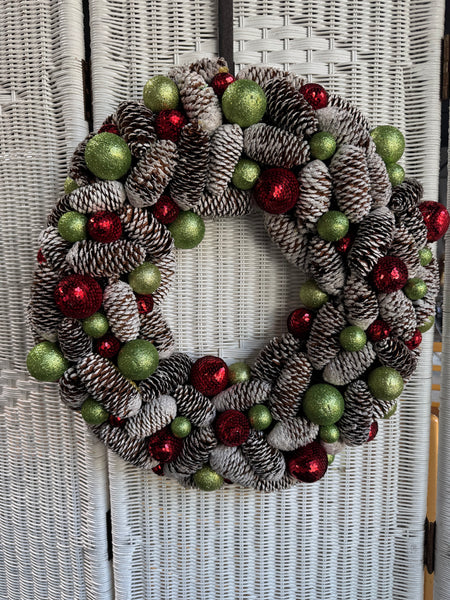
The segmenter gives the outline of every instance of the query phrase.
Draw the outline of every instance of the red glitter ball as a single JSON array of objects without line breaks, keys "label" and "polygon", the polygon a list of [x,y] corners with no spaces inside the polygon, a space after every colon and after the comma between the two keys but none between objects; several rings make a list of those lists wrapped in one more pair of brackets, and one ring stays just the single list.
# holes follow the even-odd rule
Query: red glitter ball
[{"label": "red glitter ball", "polygon": [[277,168],[270,168],[262,172],[254,188],[254,198],[259,207],[270,214],[281,214],[285,213],[294,207],[297,201],[299,194],[299,183],[293,172],[287,169],[275,167]]},{"label": "red glitter ball", "polygon": [[152,470],[156,475],[160,476],[164,476],[164,469],[163,464],[159,464],[152,468]]},{"label": "red glitter ball", "polygon": [[187,121],[186,117],[178,110],[163,110],[158,113],[155,122],[155,128],[159,139],[166,140],[170,140],[175,143],[178,143],[181,132]]},{"label": "red glitter ball", "polygon": [[120,218],[116,213],[105,211],[99,211],[90,217],[87,223],[87,231],[90,237],[98,242],[109,243],[116,241],[122,236],[122,224]]},{"label": "red glitter ball", "polygon": [[97,132],[99,133],[107,132],[119,135],[119,131],[116,125],[112,123],[104,123]]},{"label": "red glitter ball", "polygon": [[431,201],[424,201],[419,204],[418,207],[422,214],[423,219],[428,230],[427,239],[430,242],[434,242],[440,239],[446,232],[449,226],[450,220],[450,216],[446,207],[439,202]]},{"label": "red glitter ball", "polygon": [[348,234],[342,238],[337,242],[335,243],[335,247],[338,252],[342,254],[346,254],[350,249],[352,245],[354,240],[354,236]]},{"label": "red glitter ball", "polygon": [[373,440],[376,436],[378,432],[379,427],[377,421],[373,421],[370,428],[370,432],[368,438],[367,437],[367,442],[369,442]]},{"label": "red glitter ball", "polygon": [[422,333],[417,329],[416,329],[412,337],[408,340],[404,342],[407,347],[411,350],[413,350],[418,347],[421,343],[422,341]]},{"label": "red glitter ball", "polygon": [[193,386],[204,395],[212,397],[225,389],[228,384],[228,368],[226,364],[221,358],[213,356],[205,356],[198,359],[192,366],[190,376],[190,381]]},{"label": "red glitter ball", "polygon": [[92,315],[100,309],[103,295],[101,287],[95,279],[87,275],[73,274],[62,279],[57,285],[54,291],[54,299],[59,309],[65,316],[78,319],[84,319]]},{"label": "red glitter ball", "polygon": [[227,410],[220,414],[215,423],[215,432],[220,442],[229,447],[236,447],[242,445],[248,438],[250,431],[250,424],[246,416],[240,411],[230,409],[232,410]]},{"label": "red glitter ball", "polygon": [[290,314],[287,320],[287,324],[288,330],[293,336],[299,339],[303,339],[307,337],[312,325],[313,316],[311,312],[307,309],[302,307],[295,310]]},{"label": "red glitter ball", "polygon": [[95,345],[96,350],[99,355],[103,357],[108,359],[112,358],[117,355],[120,349],[121,345],[118,339],[114,335],[110,334],[106,334],[105,336],[96,340]]},{"label": "red glitter ball", "polygon": [[320,85],[315,83],[309,83],[302,86],[299,91],[303,95],[305,99],[313,108],[317,110],[326,107],[328,104],[328,94],[324,88]]},{"label": "red glitter ball", "polygon": [[40,248],[37,254],[37,260],[39,264],[41,264],[47,262],[45,257],[42,252],[42,248],[41,250]]},{"label": "red glitter ball", "polygon": [[290,474],[296,479],[309,483],[317,481],[323,477],[327,470],[328,462],[327,452],[319,442],[313,440],[313,442],[296,450],[287,462],[287,467]]},{"label": "red glitter ball", "polygon": [[141,314],[147,314],[153,310],[154,304],[153,296],[150,293],[149,295],[135,294],[138,308],[138,312]]},{"label": "red glitter ball", "polygon": [[109,417],[109,422],[111,426],[119,428],[124,428],[126,424],[126,420],[125,418],[121,418],[111,414]]},{"label": "red glitter ball", "polygon": [[234,77],[231,73],[227,72],[218,72],[213,78],[211,82],[211,86],[218,97],[222,96],[228,86],[235,81]]},{"label": "red glitter ball", "polygon": [[183,440],[174,436],[168,427],[164,428],[151,435],[148,439],[148,447],[150,455],[156,460],[162,463],[170,462],[176,459],[182,450],[183,444]]},{"label": "red glitter ball", "polygon": [[158,221],[165,225],[171,224],[175,221],[179,214],[180,210],[179,206],[167,195],[162,195],[151,209],[153,214]]},{"label": "red glitter ball", "polygon": [[399,258],[392,256],[387,256],[379,259],[379,260],[372,273],[372,278],[374,286],[379,292],[388,293],[394,292],[403,288],[408,280],[408,271],[404,262]]},{"label": "red glitter ball", "polygon": [[366,334],[369,340],[373,342],[377,342],[386,339],[391,334],[391,329],[389,325],[384,321],[380,319],[376,319],[366,330]]}]

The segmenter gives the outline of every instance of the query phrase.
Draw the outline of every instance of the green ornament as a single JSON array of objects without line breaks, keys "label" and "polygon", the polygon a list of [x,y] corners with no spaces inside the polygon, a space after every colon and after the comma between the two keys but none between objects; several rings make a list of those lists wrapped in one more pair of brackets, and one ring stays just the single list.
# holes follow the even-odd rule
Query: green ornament
[{"label": "green ornament", "polygon": [[174,243],[177,248],[184,249],[191,249],[199,245],[204,238],[205,230],[205,225],[203,219],[195,213],[191,211],[181,211],[176,219],[168,228],[174,240]]},{"label": "green ornament", "polygon": [[404,383],[400,373],[391,367],[383,366],[377,368],[370,372],[368,379],[368,385],[372,394],[378,399],[391,402],[396,399],[403,392]]},{"label": "green ornament", "polygon": [[420,278],[414,277],[416,278],[410,278],[407,282],[403,289],[404,292],[408,298],[414,301],[422,298],[426,295],[427,291],[427,286],[425,282]]},{"label": "green ornament", "polygon": [[157,290],[161,283],[161,274],[157,266],[149,262],[144,262],[128,274],[128,282],[134,292],[139,294],[148,295],[153,293]]},{"label": "green ornament", "polygon": [[418,253],[419,253],[419,257],[421,266],[427,266],[431,262],[433,258],[433,254],[431,249],[429,247],[425,247],[421,249],[420,249]]},{"label": "green ornament", "polygon": [[131,164],[131,153],[129,148],[125,141],[118,135],[108,132],[103,132],[96,135],[87,142],[85,150],[85,161],[88,168],[92,173],[101,179],[106,180],[117,180],[124,176],[130,168]]},{"label": "green ornament", "polygon": [[86,227],[87,219],[86,215],[73,211],[71,211],[63,214],[58,221],[58,231],[61,237],[65,240],[73,243],[82,240],[86,238]]},{"label": "green ornament", "polygon": [[102,313],[96,312],[87,318],[83,320],[83,329],[86,334],[94,338],[99,338],[106,334],[109,328],[109,324],[106,317]]},{"label": "green ornament", "polygon": [[188,419],[182,416],[177,416],[171,423],[171,430],[174,436],[179,438],[183,438],[187,437],[190,433],[192,428],[191,423]]},{"label": "green ornament", "polygon": [[418,327],[418,330],[422,333],[424,333],[431,329],[434,325],[435,321],[435,319],[434,315],[430,315],[427,319],[424,324]]},{"label": "green ornament", "polygon": [[348,326],[340,332],[339,340],[342,347],[345,351],[355,352],[363,349],[367,341],[367,337],[365,331],[361,328],[357,326]]},{"label": "green ornament", "polygon": [[84,420],[90,425],[99,425],[105,422],[109,418],[109,414],[100,403],[91,398],[86,399],[81,406],[81,414]]},{"label": "green ornament", "polygon": [[398,407],[398,403],[396,403],[384,414],[383,419],[388,419],[396,413]]},{"label": "green ornament", "polygon": [[310,146],[311,154],[314,158],[322,160],[326,160],[332,157],[336,150],[336,141],[334,137],[328,132],[322,131],[323,132],[318,132],[313,135],[310,140]]},{"label": "green ornament", "polygon": [[392,186],[396,186],[401,184],[404,180],[405,176],[405,172],[403,168],[400,164],[396,163],[388,163],[386,166],[390,182]]},{"label": "green ornament", "polygon": [[64,192],[65,194],[69,194],[75,190],[79,187],[75,181],[70,177],[69,176],[65,178],[64,187]]},{"label": "green ornament", "polygon": [[338,441],[340,437],[340,432],[337,426],[333,424],[325,426],[319,426],[319,435],[322,440],[327,443],[334,443]]},{"label": "green ornament", "polygon": [[403,134],[395,127],[387,125],[383,125],[375,128],[370,132],[376,146],[376,152],[379,154],[386,164],[396,163],[402,157],[405,147],[405,140]]},{"label": "green ornament", "polygon": [[302,408],[305,415],[311,422],[322,426],[331,425],[337,422],[341,417],[344,411],[344,398],[337,388],[328,384],[313,384],[306,392],[303,399]]},{"label": "green ornament", "polygon": [[319,288],[314,280],[310,279],[304,283],[301,287],[300,292],[300,299],[303,304],[306,308],[317,310],[328,301],[328,295]]},{"label": "green ornament", "polygon": [[328,464],[329,465],[330,465],[334,462],[335,458],[335,455],[329,454],[327,454]]},{"label": "green ornament", "polygon": [[238,162],[234,170],[232,178],[232,182],[238,189],[245,190],[251,189],[255,184],[261,172],[260,166],[255,161],[245,158],[241,158]]},{"label": "green ornament", "polygon": [[223,484],[223,477],[208,466],[205,466],[195,473],[193,477],[194,481],[198,488],[204,491],[214,491],[219,489]]},{"label": "green ornament", "polygon": [[56,345],[48,341],[44,341],[33,347],[28,354],[26,362],[29,373],[36,379],[40,381],[50,382],[54,382],[60,379],[69,366],[68,362],[64,357],[62,353]]},{"label": "green ornament", "polygon": [[232,364],[228,367],[229,375],[229,383],[232,385],[239,383],[248,381],[251,377],[251,370],[249,366],[244,362],[237,362]]},{"label": "green ornament", "polygon": [[259,122],[262,118],[266,110],[266,97],[262,88],[255,82],[251,80],[241,79],[230,84],[226,89],[222,97],[222,109],[227,120],[232,123],[236,123],[243,128],[248,127]]},{"label": "green ornament", "polygon": [[248,413],[248,417],[251,425],[255,430],[259,431],[267,429],[271,425],[272,421],[272,417],[270,411],[267,406],[260,404],[256,404],[249,409]]},{"label": "green ornament", "polygon": [[177,86],[174,81],[167,77],[162,75],[156,75],[147,81],[144,87],[143,95],[144,103],[147,107],[154,112],[158,112],[164,110],[168,110],[177,109],[179,102],[179,91]]},{"label": "green ornament", "polygon": [[152,343],[143,339],[137,339],[127,342],[121,349],[117,358],[117,365],[120,371],[127,379],[140,381],[147,378],[157,369],[159,360],[158,352]]},{"label": "green ornament", "polygon": [[320,237],[326,241],[335,242],[343,238],[347,233],[349,229],[349,221],[346,215],[339,211],[332,210],[322,215],[317,222],[317,230]]}]

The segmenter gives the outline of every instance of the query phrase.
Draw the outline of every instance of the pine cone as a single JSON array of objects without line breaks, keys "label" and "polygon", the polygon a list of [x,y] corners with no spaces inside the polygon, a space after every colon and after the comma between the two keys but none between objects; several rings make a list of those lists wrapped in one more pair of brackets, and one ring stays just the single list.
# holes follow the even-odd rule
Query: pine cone
[{"label": "pine cone", "polygon": [[113,281],[113,282],[106,286],[103,297],[103,305],[105,312],[111,331],[119,341],[125,342],[133,340],[138,337],[140,326],[139,314],[135,295],[131,287],[125,281]]},{"label": "pine cone", "polygon": [[47,218],[47,226],[57,228],[59,220],[63,214],[73,210],[70,203],[70,194],[62,196],[57,202],[51,211]]},{"label": "pine cone", "polygon": [[275,383],[272,393],[269,399],[269,406],[272,415],[278,422],[296,416],[301,404],[301,399],[310,382],[313,369],[308,359],[304,353],[298,353],[288,360]]},{"label": "pine cone", "polygon": [[193,474],[205,465],[208,461],[210,453],[217,444],[214,430],[210,427],[195,428],[190,435],[184,439],[183,448],[178,458],[174,461],[167,464],[168,473],[179,472],[183,474]]},{"label": "pine cone", "polygon": [[404,262],[407,267],[409,277],[415,277],[421,267],[420,264],[420,260],[417,247],[414,238],[405,227],[402,225],[395,229],[394,234],[394,238],[390,247],[389,246],[388,254],[399,258]]},{"label": "pine cone", "polygon": [[185,74],[188,72],[197,72],[209,85],[215,74],[222,70],[228,70],[228,66],[226,60],[221,57],[217,58],[202,58],[190,64],[189,66],[185,65],[178,67],[173,67],[169,72],[169,76],[175,80],[180,72]]},{"label": "pine cone", "polygon": [[418,180],[411,178],[407,178],[400,184],[393,188],[389,206],[396,216],[400,218],[404,217],[410,214],[414,208],[416,208],[422,199],[423,195],[423,187]]},{"label": "pine cone", "polygon": [[66,261],[72,268],[75,273],[87,274],[96,277],[118,277],[123,274],[130,272],[145,261],[146,254],[144,248],[135,243],[122,239],[106,244],[100,243],[93,240],[84,240],[74,243],[66,256]]},{"label": "pine cone", "polygon": [[117,181],[102,181],[74,190],[67,198],[72,210],[83,214],[96,212],[105,210],[106,211],[114,212],[120,209],[125,200],[125,191],[123,185]]},{"label": "pine cone", "polygon": [[252,200],[250,191],[238,189],[230,185],[225,190],[221,196],[214,196],[206,191],[204,191],[199,202],[193,209],[196,213],[204,217],[221,217],[242,216],[250,213],[252,209]]},{"label": "pine cone", "polygon": [[305,263],[308,250],[308,240],[306,236],[298,230],[296,223],[293,217],[288,213],[277,215],[272,215],[266,212],[264,215],[264,223],[266,230],[273,242],[275,242],[287,260],[302,270],[305,268]]},{"label": "pine cone", "polygon": [[355,380],[365,372],[375,360],[376,354],[370,342],[367,343],[362,350],[352,352],[346,351],[342,351],[331,361],[327,364],[323,372],[323,378],[326,382],[336,386],[343,386]]},{"label": "pine cone", "polygon": [[93,433],[109,448],[120,456],[124,460],[138,467],[147,469],[156,466],[157,462],[151,459],[148,449],[148,444],[146,440],[138,440],[129,437],[123,428],[111,426],[108,421],[101,425],[92,427]]},{"label": "pine cone", "polygon": [[360,223],[370,211],[372,201],[370,193],[371,188],[368,169],[366,163],[364,150],[356,146],[346,144],[341,146],[337,151],[333,157],[330,164],[330,171],[333,183],[333,191],[337,201],[339,208],[348,218],[353,223]]},{"label": "pine cone", "polygon": [[62,352],[66,359],[72,362],[76,362],[92,352],[92,340],[84,331],[80,320],[68,318],[64,318],[60,323],[58,329],[58,341]]},{"label": "pine cone", "polygon": [[243,455],[247,460],[254,471],[256,475],[267,481],[277,481],[281,479],[284,474],[286,469],[286,465],[284,457],[282,453],[268,443],[263,432],[259,431],[251,430],[248,439],[243,443],[241,447]]},{"label": "pine cone", "polygon": [[216,409],[211,400],[202,394],[191,385],[182,384],[176,387],[173,392],[173,396],[177,403],[178,414],[187,418],[194,426],[203,427],[212,423],[216,415]]},{"label": "pine cone", "polygon": [[371,127],[369,121],[366,116],[346,99],[342,97],[335,94],[330,94],[328,97],[328,102],[327,106],[336,108],[345,111],[352,119],[358,127],[365,130],[370,131]]},{"label": "pine cone", "polygon": [[380,314],[381,319],[387,322],[391,328],[393,335],[405,340],[410,339],[414,333],[417,326],[415,312],[413,304],[409,298],[404,294],[402,290],[388,294],[379,294],[378,298]]},{"label": "pine cone", "polygon": [[[403,342],[393,337],[390,337],[375,343],[374,347],[379,360],[382,365],[388,366],[394,369],[400,373],[403,379],[408,379],[414,372],[417,366],[417,358],[408,348]],[[382,417],[387,411],[386,409],[382,414],[376,415]]]},{"label": "pine cone", "polygon": [[143,208],[134,207],[126,204],[118,213],[122,223],[123,231],[127,239],[131,240],[138,243],[145,248],[147,254],[147,258],[157,258],[173,252],[174,246],[173,239],[166,227],[162,224],[147,210]]},{"label": "pine cone", "polygon": [[302,168],[298,176],[300,187],[299,197],[295,209],[295,213],[298,229],[302,233],[315,231],[316,224],[320,217],[330,209],[332,194],[332,183],[330,174],[326,165],[321,160],[313,160]]},{"label": "pine cone", "polygon": [[290,358],[300,350],[301,342],[289,333],[282,336],[272,338],[260,352],[257,357],[252,370],[253,375],[256,379],[273,384]]},{"label": "pine cone", "polygon": [[360,327],[365,330],[378,317],[379,311],[377,296],[375,292],[365,280],[361,279],[355,274],[352,274],[347,278],[344,290],[344,302],[346,313],[346,318],[350,324]]},{"label": "pine cone", "polygon": [[161,358],[167,358],[173,353],[175,345],[173,334],[167,323],[163,317],[161,311],[156,307],[149,313],[140,315],[140,324],[139,337],[153,343]]},{"label": "pine cone", "polygon": [[427,292],[426,297],[430,297],[435,299],[440,289],[440,280],[439,267],[438,263],[434,257],[431,262],[427,266],[418,268],[418,277],[423,279],[427,286]]},{"label": "pine cone", "polygon": [[140,383],[140,389],[142,396],[143,402],[150,402],[162,395],[170,394],[176,389],[178,385],[186,383],[190,374],[191,366],[191,361],[187,355],[180,353],[176,353],[167,359],[161,360],[157,369],[151,376]]},{"label": "pine cone", "polygon": [[317,110],[316,114],[319,124],[319,130],[329,132],[335,139],[338,146],[350,144],[355,147],[367,148],[370,143],[370,135],[369,131],[365,126],[364,122],[359,122],[355,118],[355,114],[360,112],[356,109],[350,110],[328,105],[327,107]]},{"label": "pine cone", "polygon": [[259,477],[253,487],[258,491],[266,492],[268,493],[272,492],[286,489],[298,483],[290,474],[286,471],[282,478],[276,481],[265,480]]},{"label": "pine cone", "polygon": [[228,447],[219,443],[211,452],[209,459],[209,463],[212,468],[226,479],[234,483],[244,487],[256,487],[258,478],[244,456],[240,448],[236,447]]},{"label": "pine cone", "polygon": [[84,155],[87,142],[96,135],[96,132],[92,132],[81,142],[77,146],[71,158],[69,170],[69,176],[80,186],[86,186],[95,182],[98,181],[97,177],[92,173],[89,170],[86,165]]},{"label": "pine cone", "polygon": [[125,101],[120,104],[118,108],[115,116],[120,135],[128,145],[133,156],[140,158],[152,147],[156,140],[156,134],[154,126],[154,116],[152,111],[146,107],[142,101]]},{"label": "pine cone", "polygon": [[336,249],[334,244],[323,239],[318,236],[312,236],[309,243],[309,248],[305,263],[305,269],[315,280],[320,289],[329,294],[335,295],[340,294],[344,286],[346,275],[344,262],[342,256]]},{"label": "pine cone", "polygon": [[421,327],[428,321],[429,317],[435,314],[435,299],[427,297],[420,300],[414,302],[414,306],[416,314],[417,327]]},{"label": "pine cone", "polygon": [[131,438],[140,440],[153,434],[170,424],[177,414],[177,407],[175,399],[167,395],[163,395],[143,405],[138,414],[126,420],[125,429],[126,434]]},{"label": "pine cone", "polygon": [[249,381],[236,384],[218,394],[213,398],[212,402],[218,412],[223,412],[230,409],[237,410],[243,412],[249,409],[255,404],[263,404],[267,402],[272,387],[266,382],[255,379]]},{"label": "pine cone", "polygon": [[360,445],[366,442],[369,436],[372,420],[372,403],[375,399],[370,392],[366,383],[360,379],[351,383],[347,388],[344,396],[345,402],[345,409],[342,417],[337,423],[341,435],[347,445],[353,446]]},{"label": "pine cone", "polygon": [[342,305],[334,306],[330,301],[319,309],[313,322],[309,338],[307,342],[307,354],[312,366],[316,369],[322,369],[332,360],[337,356],[341,349],[339,341],[339,334],[346,325],[346,321]]},{"label": "pine cone", "polygon": [[267,436],[267,440],[273,447],[283,451],[291,451],[304,446],[310,443],[316,439],[319,431],[319,426],[302,417],[295,417],[281,421],[276,424]]},{"label": "pine cone", "polygon": [[75,410],[80,409],[84,401],[88,398],[89,394],[84,387],[81,382],[77,372],[76,367],[72,366],[67,369],[59,380],[58,382],[59,388],[59,396],[62,401],[71,408]]},{"label": "pine cone", "polygon": [[172,253],[156,258],[151,262],[159,268],[161,276],[161,282],[157,290],[152,294],[155,305],[159,305],[169,292],[175,275],[176,267],[176,259],[174,253]]},{"label": "pine cone", "polygon": [[211,139],[209,162],[209,171],[207,175],[206,191],[213,196],[221,196],[227,188],[231,180],[235,168],[241,156],[243,147],[243,132],[240,126],[236,124],[226,124],[219,127],[215,132]]},{"label": "pine cone", "polygon": [[202,76],[195,72],[190,72],[179,85],[181,101],[189,121],[197,121],[200,128],[211,135],[222,123],[222,112],[220,103],[212,87],[208,87]]},{"label": "pine cone", "polygon": [[366,156],[366,160],[370,182],[370,191],[373,203],[372,205],[372,209],[389,204],[392,192],[392,188],[384,161],[376,151],[376,146],[371,138]]},{"label": "pine cone", "polygon": [[40,247],[43,254],[50,267],[52,267],[57,272],[67,268],[66,260],[66,255],[72,245],[71,243],[63,239],[59,234],[58,230],[54,227],[47,227],[41,234],[39,240]]},{"label": "pine cone", "polygon": [[305,164],[310,158],[309,144],[303,139],[293,134],[268,124],[264,123],[258,123],[249,127],[244,130],[244,152],[252,159],[262,164],[270,166],[287,168],[288,169]]},{"label": "pine cone", "polygon": [[263,65],[253,65],[243,69],[236,75],[236,79],[249,79],[254,81],[264,89],[270,80],[275,78],[280,79],[282,78],[293,84],[295,88],[299,89],[305,82],[305,80],[291,72],[282,70],[274,67]]},{"label": "pine cone", "polygon": [[292,83],[287,78],[276,78],[268,81],[264,88],[267,101],[267,113],[272,123],[276,126],[292,133],[299,137],[310,136],[318,130],[318,123],[314,110],[304,97]]},{"label": "pine cone", "polygon": [[27,315],[29,325],[34,335],[41,336],[48,341],[55,342],[57,338],[57,329],[63,316],[55,304],[53,293],[60,279],[60,274],[56,273],[47,263],[43,263],[36,266],[30,294],[30,301],[28,306]]}]

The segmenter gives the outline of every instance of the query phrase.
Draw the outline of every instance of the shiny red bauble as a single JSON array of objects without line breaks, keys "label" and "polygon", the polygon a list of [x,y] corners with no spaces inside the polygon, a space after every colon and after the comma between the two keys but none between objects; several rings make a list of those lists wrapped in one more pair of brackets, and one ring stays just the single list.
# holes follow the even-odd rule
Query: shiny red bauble
[{"label": "shiny red bauble", "polygon": [[374,286],[379,292],[386,293],[391,293],[400,290],[405,286],[408,279],[408,271],[406,265],[400,258],[392,256],[387,256],[379,259],[372,273],[372,281]]},{"label": "shiny red bauble", "polygon": [[205,356],[198,359],[191,368],[190,379],[191,384],[199,391],[203,394],[210,397],[214,396],[224,390],[228,384],[228,368],[226,364],[221,358],[214,356]]},{"label": "shiny red bauble", "polygon": [[160,476],[164,476],[164,468],[163,464],[159,464],[152,468],[152,470],[156,475]]},{"label": "shiny red bauble", "polygon": [[122,429],[125,427],[126,423],[126,418],[121,418],[111,414],[109,417],[109,424],[113,427]]},{"label": "shiny red bauble", "polygon": [[174,110],[164,110],[159,112],[155,120],[155,127],[158,138],[164,140],[169,140],[177,144],[181,133],[181,132],[187,121],[186,117],[178,110],[172,109]]},{"label": "shiny red bauble", "polygon": [[275,167],[264,170],[255,185],[254,190],[254,197],[256,202],[261,209],[271,214],[282,214],[292,209],[296,204],[299,194],[299,183],[293,172],[284,168]]},{"label": "shiny red bauble", "polygon": [[412,337],[404,342],[407,347],[411,350],[413,350],[419,346],[421,344],[422,340],[422,333],[417,329],[416,329]]},{"label": "shiny red bauble", "polygon": [[59,309],[65,316],[78,319],[84,319],[90,316],[99,310],[101,306],[103,295],[102,290],[98,282],[90,276],[78,274],[72,274],[62,279],[57,285],[54,291],[54,300]]},{"label": "shiny red bauble", "polygon": [[303,482],[311,483],[317,481],[325,475],[328,465],[328,459],[327,452],[319,442],[313,440],[313,442],[296,450],[287,461],[287,467],[290,474],[296,479]]},{"label": "shiny red bauble", "polygon": [[434,242],[440,239],[446,232],[450,223],[450,216],[446,207],[439,202],[431,201],[424,201],[419,204],[418,207],[422,214],[423,219],[428,230],[427,239],[430,242]]},{"label": "shiny red bauble", "polygon": [[148,447],[151,457],[162,463],[170,462],[176,459],[179,455],[183,447],[183,440],[174,436],[168,427],[164,428],[151,435],[148,439]]},{"label": "shiny red bauble", "polygon": [[221,97],[229,85],[235,81],[235,77],[231,73],[227,72],[221,72],[216,74],[213,78],[211,82],[211,86],[218,97]]},{"label": "shiny red bauble", "polygon": [[313,318],[313,314],[307,309],[302,307],[295,310],[290,314],[287,320],[287,324],[288,330],[293,336],[299,339],[305,339],[309,333],[312,325]]},{"label": "shiny red bauble", "polygon": [[118,240],[122,234],[122,224],[120,218],[116,213],[105,211],[99,211],[92,215],[87,222],[87,231],[89,235],[93,240],[104,243],[110,243]]},{"label": "shiny red bauble", "polygon": [[372,322],[370,326],[367,328],[366,333],[368,339],[373,342],[377,342],[385,339],[389,337],[391,330],[390,326],[384,321],[380,319],[376,319],[376,320]]},{"label": "shiny red bauble", "polygon": [[349,234],[345,235],[347,236],[342,237],[339,241],[335,243],[335,247],[337,251],[341,254],[347,254],[350,249],[352,245],[354,240],[354,236]]},{"label": "shiny red bauble", "polygon": [[325,89],[321,85],[314,83],[309,83],[302,86],[299,91],[304,97],[307,102],[315,109],[320,109],[326,107],[328,104],[328,95]]},{"label": "shiny red bauble", "polygon": [[151,210],[156,219],[163,224],[166,225],[173,223],[179,215],[180,209],[178,205],[167,195],[162,195],[158,200],[155,205],[152,206]]},{"label": "shiny red bauble", "polygon": [[42,248],[41,250],[40,248],[37,254],[37,260],[39,264],[41,264],[47,262],[45,257],[42,252]]},{"label": "shiny red bauble", "polygon": [[377,421],[373,421],[371,425],[369,435],[367,439],[367,442],[369,442],[373,440],[376,436],[378,432],[379,428],[378,423]]},{"label": "shiny red bauble", "polygon": [[97,133],[109,132],[107,133],[112,133],[118,135],[119,135],[119,131],[117,127],[114,123],[104,123],[100,128]]},{"label": "shiny red bauble", "polygon": [[154,304],[153,296],[151,294],[147,295],[139,294],[135,294],[139,314],[147,314],[153,310]]},{"label": "shiny red bauble", "polygon": [[241,412],[237,410],[229,409],[220,414],[215,423],[215,430],[218,440],[225,445],[231,447],[236,447],[242,445],[248,438],[250,431],[250,424],[248,418]]},{"label": "shiny red bauble", "polygon": [[95,341],[95,349],[99,355],[105,358],[111,359],[117,355],[121,347],[120,341],[112,334],[107,334],[100,338]]}]

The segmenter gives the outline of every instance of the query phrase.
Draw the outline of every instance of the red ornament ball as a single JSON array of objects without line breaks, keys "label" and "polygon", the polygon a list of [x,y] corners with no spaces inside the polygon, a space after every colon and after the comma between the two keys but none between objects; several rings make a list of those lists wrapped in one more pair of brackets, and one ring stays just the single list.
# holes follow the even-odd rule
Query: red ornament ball
[{"label": "red ornament ball", "polygon": [[422,216],[428,231],[427,240],[430,242],[434,242],[440,239],[446,232],[450,223],[450,216],[446,207],[439,202],[431,201],[424,201],[419,204],[418,207],[422,214]]},{"label": "red ornament ball", "polygon": [[120,349],[121,345],[118,339],[114,335],[110,334],[106,334],[106,335],[102,337],[95,341],[95,348],[98,354],[103,357],[110,359],[116,356]]},{"label": "red ornament ball", "polygon": [[307,309],[302,307],[295,310],[290,314],[287,320],[287,324],[288,330],[293,336],[299,339],[305,339],[307,336],[311,328],[313,319],[313,314]]},{"label": "red ornament ball", "polygon": [[341,254],[346,254],[350,249],[352,245],[354,240],[354,236],[352,235],[348,234],[342,238],[335,243],[335,247],[337,251]]},{"label": "red ornament ball", "polygon": [[242,445],[248,438],[250,431],[250,424],[248,419],[241,411],[230,409],[232,410],[227,410],[220,414],[215,423],[215,432],[220,442],[229,447],[236,447]]},{"label": "red ornament ball", "polygon": [[367,442],[369,442],[373,440],[376,436],[378,432],[379,428],[378,423],[377,421],[373,421],[371,425],[369,435],[367,439]]},{"label": "red ornament ball", "polygon": [[156,475],[160,476],[164,476],[164,468],[163,464],[159,464],[152,468],[152,470]]},{"label": "red ornament ball", "polygon": [[111,414],[109,417],[109,422],[112,427],[120,428],[120,429],[124,428],[126,424],[126,420],[125,418],[121,418]]},{"label": "red ornament ball", "polygon": [[205,356],[198,359],[191,368],[190,379],[191,384],[199,391],[203,394],[210,397],[214,396],[224,390],[228,384],[228,368],[226,364],[221,358],[213,356]]},{"label": "red ornament ball", "polygon": [[275,167],[267,169],[263,171],[256,183],[254,189],[254,197],[256,202],[261,209],[271,214],[281,214],[285,213],[294,207],[297,201],[299,194],[299,183],[293,172],[284,168]]},{"label": "red ornament ball", "polygon": [[109,132],[107,133],[112,133],[117,135],[121,135],[119,134],[119,130],[117,127],[114,123],[104,123],[100,128],[97,133]]},{"label": "red ornament ball", "polygon": [[412,337],[408,340],[404,342],[407,347],[411,350],[413,350],[418,347],[421,343],[422,341],[422,333],[417,329],[416,329]]},{"label": "red ornament ball", "polygon": [[166,140],[170,140],[175,143],[178,143],[181,132],[187,121],[186,117],[178,110],[172,109],[174,110],[163,110],[158,113],[155,122],[155,128],[159,139]]},{"label": "red ornament ball", "polygon": [[327,470],[328,464],[328,459],[327,452],[319,442],[313,440],[313,442],[296,450],[287,462],[287,467],[289,472],[294,478],[303,482],[311,483],[317,481],[323,477]]},{"label": "red ornament ball", "polygon": [[367,328],[366,333],[368,339],[373,342],[377,342],[386,339],[391,334],[391,329],[389,325],[384,321],[380,319],[377,319]]},{"label": "red ornament ball", "polygon": [[101,306],[103,295],[101,287],[95,279],[87,275],[73,274],[62,279],[57,285],[54,291],[54,300],[59,309],[65,316],[78,319],[84,319],[90,316],[99,310]]},{"label": "red ornament ball", "polygon": [[160,222],[165,225],[169,225],[175,221],[179,214],[180,210],[179,206],[167,195],[162,195],[151,209],[156,219]]},{"label": "red ornament ball", "polygon": [[211,82],[211,86],[218,97],[222,96],[228,86],[235,81],[235,77],[231,73],[227,72],[218,72],[213,78]]},{"label": "red ornament ball", "polygon": [[41,250],[40,248],[37,254],[37,260],[39,264],[45,263],[47,262],[45,257],[42,252],[42,248]]},{"label": "red ornament ball", "polygon": [[408,280],[408,271],[404,262],[399,258],[392,256],[387,256],[379,259],[379,260],[372,273],[372,278],[374,286],[379,292],[388,293],[394,292],[403,288]]},{"label": "red ornament ball", "polygon": [[120,218],[116,213],[105,211],[99,211],[90,217],[87,223],[87,231],[90,237],[96,241],[104,243],[110,243],[118,240],[122,234],[122,224]]},{"label": "red ornament ball", "polygon": [[153,296],[151,294],[147,295],[141,294],[135,294],[137,304],[138,308],[138,312],[141,314],[148,314],[153,310],[154,304]]},{"label": "red ornament ball", "polygon": [[315,110],[323,108],[328,105],[328,94],[324,88],[320,85],[315,83],[309,83],[302,86],[299,91],[303,95],[305,99]]},{"label": "red ornament ball", "polygon": [[174,436],[168,427],[163,428],[165,429],[160,430],[153,434],[148,439],[148,447],[151,457],[162,463],[170,462],[176,459],[179,455],[183,446],[183,440]]}]

